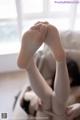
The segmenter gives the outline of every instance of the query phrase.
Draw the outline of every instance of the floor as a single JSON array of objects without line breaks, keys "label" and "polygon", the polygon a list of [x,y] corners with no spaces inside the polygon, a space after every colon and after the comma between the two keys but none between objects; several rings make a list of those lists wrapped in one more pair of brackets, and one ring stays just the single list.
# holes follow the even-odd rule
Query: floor
[{"label": "floor", "polygon": [[[23,71],[24,72],[20,71],[18,72],[13,72],[0,74],[0,120],[13,120],[12,117],[12,108],[14,101],[14,99],[17,93],[23,88],[25,84],[29,85],[28,76],[28,74],[27,73]],[[80,95],[80,89],[78,89],[78,90],[77,94],[78,92]],[[7,119],[3,119],[3,118],[7,118]],[[24,119],[19,119],[22,120]],[[7,117],[6,116],[7,114]]]},{"label": "floor", "polygon": [[[7,113],[7,118],[11,117],[9,118],[11,118],[12,111],[13,101],[14,103],[14,98],[15,96],[22,87],[24,87],[25,83],[28,84],[29,84],[28,77],[27,73],[23,71],[24,72],[20,71],[21,72],[13,72],[0,74],[0,120],[4,120],[2,119],[6,116]],[[3,118],[2,117],[3,115]]]}]

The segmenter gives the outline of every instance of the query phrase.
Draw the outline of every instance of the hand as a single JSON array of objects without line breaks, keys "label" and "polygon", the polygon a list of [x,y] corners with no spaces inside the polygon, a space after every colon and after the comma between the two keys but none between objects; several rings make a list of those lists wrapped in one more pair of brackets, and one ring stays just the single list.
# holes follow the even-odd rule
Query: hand
[{"label": "hand", "polygon": [[80,103],[78,103],[68,106],[66,111],[68,118],[68,120],[73,120],[79,116],[80,116]]}]

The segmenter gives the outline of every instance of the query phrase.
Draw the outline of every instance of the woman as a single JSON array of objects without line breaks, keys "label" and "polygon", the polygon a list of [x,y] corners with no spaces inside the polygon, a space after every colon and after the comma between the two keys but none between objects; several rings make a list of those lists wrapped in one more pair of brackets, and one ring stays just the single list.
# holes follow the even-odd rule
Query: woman
[{"label": "woman", "polygon": [[[80,58],[77,59],[75,58],[80,56],[80,52],[79,51],[67,50],[66,52],[68,56],[67,61],[67,65],[70,81],[70,85],[71,91],[72,91],[68,100],[68,106],[66,110],[67,116],[68,116],[70,120],[79,120],[80,118],[80,103],[79,105],[80,101],[80,74],[79,67],[78,63]],[[55,74],[55,63],[54,59],[52,57],[51,50],[50,52],[48,48],[48,52],[45,54],[44,55],[44,51],[40,51],[36,54],[35,58],[36,56],[36,64],[40,72],[43,76],[50,87],[54,90],[53,86],[54,82]],[[36,118],[36,116],[38,112],[38,110],[41,110],[42,112],[42,105],[41,101],[38,96],[34,93],[30,86],[23,89],[25,89],[25,90],[22,96],[21,95],[20,105],[23,111],[24,110],[27,116],[28,115],[27,119],[28,117],[30,120],[30,116],[32,118]],[[49,112],[48,112],[45,114],[51,115],[53,115]],[[75,60],[71,58],[73,58],[74,56]],[[18,98],[18,102],[19,104],[19,100]],[[53,60],[54,61],[54,65],[53,62]],[[22,116],[24,116],[23,114]],[[19,109],[18,110],[19,112]]]},{"label": "woman", "polygon": [[[66,106],[66,102],[68,98],[69,94],[69,80],[67,68],[66,63],[66,57],[65,52],[60,42],[60,39],[58,31],[55,27],[49,24],[39,23],[38,23],[32,27],[29,31],[24,34],[22,40],[22,44],[20,52],[18,59],[18,64],[20,68],[23,68],[27,70],[30,75],[30,80],[32,87],[34,91],[39,97],[41,100],[43,104],[43,111],[45,111],[45,113],[44,115],[43,112],[40,111],[39,113],[40,117],[44,120],[44,118],[50,120],[67,120],[67,117],[65,113]],[[41,75],[37,68],[34,60],[32,57],[36,51],[44,41],[51,49],[55,57],[56,65],[56,72],[54,86],[54,91],[52,91],[52,90]],[[45,114],[48,112],[50,112],[54,115],[53,116]]]}]

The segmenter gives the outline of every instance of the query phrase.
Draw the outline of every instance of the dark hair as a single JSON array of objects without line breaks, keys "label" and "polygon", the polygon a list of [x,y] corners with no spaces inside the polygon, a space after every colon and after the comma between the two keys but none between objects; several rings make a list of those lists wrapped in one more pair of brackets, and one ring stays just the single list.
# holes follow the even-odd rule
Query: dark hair
[{"label": "dark hair", "polygon": [[56,73],[54,71],[54,74],[52,78],[52,82],[51,87],[53,91],[54,89],[54,85],[55,75]]},{"label": "dark hair", "polygon": [[72,80],[70,85],[71,87],[80,86],[80,73],[78,65],[74,60],[70,59],[67,61],[67,65],[68,71],[69,76]]},{"label": "dark hair", "polygon": [[25,100],[23,97],[20,104],[20,105],[22,108],[28,115],[33,115],[35,117],[37,113],[37,109],[36,111],[35,109],[33,114],[31,114],[29,110],[30,102],[32,101],[28,100]]},{"label": "dark hair", "polygon": [[[69,76],[71,79],[70,86],[73,87],[80,86],[80,73],[79,68],[77,64],[74,60],[68,58],[67,61],[67,67]],[[55,75],[55,71],[54,74],[52,78],[52,83],[51,87],[54,91],[54,85]]]},{"label": "dark hair", "polygon": [[30,100],[25,100],[24,98],[22,99],[20,104],[22,108],[23,108],[26,113],[30,114],[29,110]]},{"label": "dark hair", "polygon": [[[30,100],[25,100],[23,96],[20,102],[20,105],[24,110],[27,114],[30,114],[29,108],[30,104]],[[25,93],[31,91],[32,90],[30,86],[28,86],[25,92]]]}]

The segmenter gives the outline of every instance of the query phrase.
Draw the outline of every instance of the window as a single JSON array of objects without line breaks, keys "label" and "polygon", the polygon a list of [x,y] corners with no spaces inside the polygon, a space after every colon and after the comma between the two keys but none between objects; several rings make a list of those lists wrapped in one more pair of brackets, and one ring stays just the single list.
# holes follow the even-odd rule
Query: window
[{"label": "window", "polygon": [[17,15],[16,11],[15,0],[0,0],[0,19],[8,19],[15,18]]},{"label": "window", "polygon": [[[15,0],[0,0],[0,54],[3,54],[13,52],[11,51],[13,47],[14,46],[10,44],[14,44],[14,40],[15,42],[19,39],[17,27],[17,23],[16,19],[17,15],[16,11]],[[15,44],[14,47],[15,49]]]},{"label": "window", "polygon": [[[16,52],[19,50],[20,44],[20,37],[23,30],[28,28],[29,27],[34,23],[39,20],[46,20],[53,24],[54,24],[59,28],[57,29],[64,30],[68,30],[72,28],[73,29],[72,25],[73,27],[74,25],[74,30],[80,30],[80,23],[79,25],[80,17],[80,2],[76,3],[67,3],[68,1],[70,2],[70,0],[0,0],[0,54],[2,54]],[[65,1],[66,3],[64,3]]]},{"label": "window", "polygon": [[43,11],[43,0],[22,0],[22,6],[23,14],[30,14],[35,13],[39,13]]},{"label": "window", "polygon": [[80,2],[77,7],[77,14],[80,18]]}]

